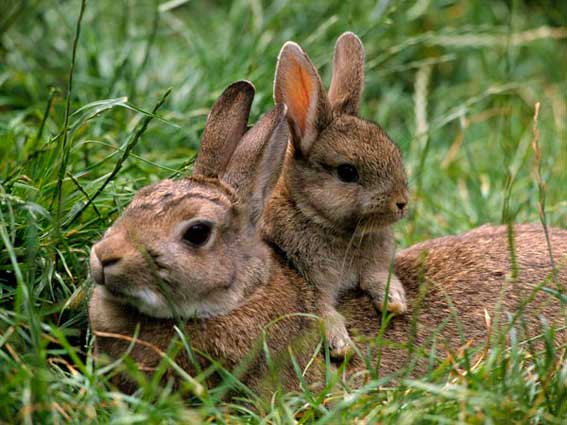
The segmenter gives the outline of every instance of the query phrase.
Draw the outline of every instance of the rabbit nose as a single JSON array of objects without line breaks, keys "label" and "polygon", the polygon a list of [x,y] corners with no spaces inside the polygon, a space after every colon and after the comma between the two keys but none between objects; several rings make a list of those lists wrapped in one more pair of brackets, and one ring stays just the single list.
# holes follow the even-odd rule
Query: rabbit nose
[{"label": "rabbit nose", "polygon": [[94,245],[90,253],[90,268],[91,276],[95,283],[99,285],[104,285],[104,279],[103,268],[102,264],[95,251]]},{"label": "rabbit nose", "polygon": [[103,268],[108,267],[119,262],[120,260],[120,258],[116,257],[110,257],[112,258],[108,258],[100,259],[101,263],[101,264]]},{"label": "rabbit nose", "polygon": [[103,268],[109,267],[113,265],[118,263],[122,258],[122,256],[118,249],[119,248],[115,242],[115,237],[110,237],[112,238],[102,240],[93,247],[93,250],[100,263]]},{"label": "rabbit nose", "polygon": [[105,285],[105,270],[119,263],[123,259],[124,243],[123,238],[118,235],[115,235],[110,237],[105,238],[94,245],[91,250],[90,263],[92,277],[97,284],[101,285]]}]

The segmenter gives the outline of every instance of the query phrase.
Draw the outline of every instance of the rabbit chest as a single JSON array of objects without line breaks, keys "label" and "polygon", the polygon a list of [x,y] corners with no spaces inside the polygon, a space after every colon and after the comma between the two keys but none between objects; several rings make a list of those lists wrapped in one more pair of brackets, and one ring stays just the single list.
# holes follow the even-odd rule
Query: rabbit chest
[{"label": "rabbit chest", "polygon": [[305,278],[310,284],[322,290],[322,294],[332,294],[334,299],[341,292],[358,286],[367,274],[375,275],[379,272],[387,271],[394,253],[393,234],[389,226],[364,235],[350,234],[337,234],[336,230],[316,223],[293,202],[283,184],[281,192],[274,195],[262,217],[261,229],[264,239],[283,253],[286,258]]},{"label": "rabbit chest", "polygon": [[374,274],[387,272],[391,260],[394,254],[393,238],[390,229],[387,228],[378,232],[360,237],[355,236],[349,239],[333,237],[315,238],[305,238],[301,248],[291,260],[296,264],[306,279],[320,289],[329,291],[336,297],[342,292],[357,287],[362,280]]}]

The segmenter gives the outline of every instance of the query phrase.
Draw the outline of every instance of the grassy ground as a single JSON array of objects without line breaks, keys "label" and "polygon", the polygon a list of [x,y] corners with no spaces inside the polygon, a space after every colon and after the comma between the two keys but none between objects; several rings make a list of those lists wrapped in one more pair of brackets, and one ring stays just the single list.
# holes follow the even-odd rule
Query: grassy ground
[{"label": "grassy ground", "polygon": [[269,408],[249,409],[255,402],[229,404],[210,397],[196,404],[167,389],[158,392],[149,384],[132,398],[116,392],[108,382],[109,373],[94,369],[86,330],[85,296],[88,292],[87,261],[89,248],[124,207],[137,189],[162,178],[185,173],[195,152],[208,108],[226,85],[241,77],[253,80],[258,91],[253,110],[254,119],[269,108],[276,55],[285,40],[300,41],[329,82],[329,65],[336,36],[347,29],[360,34],[367,49],[366,85],[362,114],[380,123],[404,151],[414,197],[412,215],[396,227],[400,247],[432,237],[461,232],[486,222],[538,221],[539,194],[532,146],[535,104],[541,103],[538,120],[547,222],[567,228],[567,3],[550,1],[419,0],[415,1],[277,1],[269,3],[260,0],[212,1],[90,0],[80,20],[81,0],[0,1],[0,422],[139,422],[177,420],[243,421],[281,423],[300,421],[338,422],[355,420],[399,423],[450,422],[485,423],[561,423],[567,416],[567,369],[551,355],[529,360],[523,351],[494,347],[494,354],[466,375],[437,374],[395,385],[376,383],[346,396],[337,393],[320,402],[310,393],[277,395]]}]

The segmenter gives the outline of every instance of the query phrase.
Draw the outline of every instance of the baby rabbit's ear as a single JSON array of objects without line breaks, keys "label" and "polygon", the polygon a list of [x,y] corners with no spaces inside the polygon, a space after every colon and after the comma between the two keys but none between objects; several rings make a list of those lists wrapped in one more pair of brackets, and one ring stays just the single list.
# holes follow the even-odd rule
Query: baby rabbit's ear
[{"label": "baby rabbit's ear", "polygon": [[218,177],[223,174],[236,147],[247,127],[247,123],[255,91],[254,85],[247,81],[239,81],[230,85],[217,100],[210,111],[201,140],[201,147],[196,161],[193,168],[193,174],[208,177]]},{"label": "baby rabbit's ear", "polygon": [[258,123],[247,132],[236,149],[225,174],[222,179],[237,190],[240,198],[249,206],[251,221],[255,225],[260,216],[265,204],[278,180],[283,164],[289,137],[289,129],[286,119],[287,106],[280,103],[272,110],[263,116]]},{"label": "baby rabbit's ear", "polygon": [[359,104],[364,85],[364,65],[365,55],[364,48],[360,39],[353,32],[346,32],[339,37],[336,43],[333,61],[333,68],[332,79],[329,92],[329,99],[334,111],[344,114],[353,115],[357,116],[359,112]]},{"label": "baby rabbit's ear", "polygon": [[322,83],[316,69],[309,58],[297,43],[288,42],[283,45],[278,58],[274,86],[274,96],[276,103],[285,103],[288,108],[288,118],[292,132],[292,140],[302,153],[307,154],[318,135],[330,122],[332,118],[332,110]]}]

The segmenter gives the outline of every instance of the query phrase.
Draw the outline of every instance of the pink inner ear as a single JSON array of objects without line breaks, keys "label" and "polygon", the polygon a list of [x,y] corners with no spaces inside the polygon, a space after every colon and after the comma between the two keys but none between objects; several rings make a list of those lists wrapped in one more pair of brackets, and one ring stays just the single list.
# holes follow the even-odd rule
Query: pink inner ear
[{"label": "pink inner ear", "polygon": [[311,97],[314,91],[314,82],[312,77],[302,64],[294,58],[291,58],[292,65],[290,74],[286,80],[288,87],[286,87],[287,95],[287,105],[289,109],[289,113],[298,126],[302,136],[305,134],[307,119]]}]

